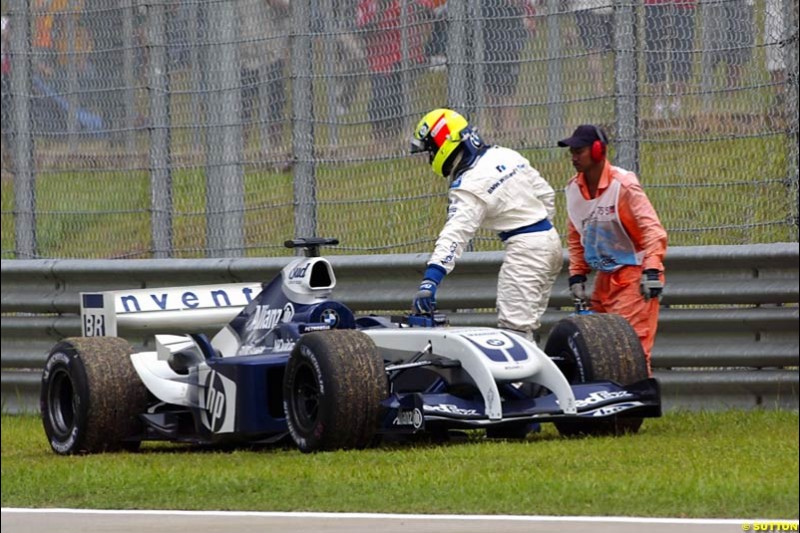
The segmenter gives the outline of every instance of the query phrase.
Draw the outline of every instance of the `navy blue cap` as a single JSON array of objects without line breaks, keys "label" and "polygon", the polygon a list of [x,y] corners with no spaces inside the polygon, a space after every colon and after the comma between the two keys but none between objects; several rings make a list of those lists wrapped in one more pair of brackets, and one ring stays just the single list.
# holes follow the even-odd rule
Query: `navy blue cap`
[{"label": "navy blue cap", "polygon": [[582,148],[591,145],[593,142],[598,140],[607,145],[607,142],[604,133],[596,125],[585,125],[577,126],[571,137],[558,141],[558,146],[561,147]]}]

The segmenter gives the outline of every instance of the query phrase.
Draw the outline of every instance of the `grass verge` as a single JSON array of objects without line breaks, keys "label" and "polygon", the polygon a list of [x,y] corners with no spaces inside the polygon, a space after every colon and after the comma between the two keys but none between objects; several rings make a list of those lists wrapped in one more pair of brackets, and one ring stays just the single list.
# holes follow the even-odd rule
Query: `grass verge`
[{"label": "grass verge", "polygon": [[563,439],[550,424],[524,441],[489,441],[479,431],[447,444],[384,445],[376,449],[304,455],[290,448],[223,451],[204,451],[177,445],[145,444],[141,452],[72,457],[55,456],[48,446],[38,417],[2,415],[2,507],[45,507],[291,511],[578,515],[758,518],[798,519],[798,413],[781,411],[732,411],[717,413],[670,412],[660,419],[647,420],[640,434],[616,438]]}]

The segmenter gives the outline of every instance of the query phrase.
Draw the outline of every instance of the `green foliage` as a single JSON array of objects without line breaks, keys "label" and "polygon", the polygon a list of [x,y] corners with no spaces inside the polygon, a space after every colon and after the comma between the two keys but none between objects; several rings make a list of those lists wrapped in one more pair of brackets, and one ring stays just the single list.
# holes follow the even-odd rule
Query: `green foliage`
[{"label": "green foliage", "polygon": [[798,413],[781,411],[732,411],[719,413],[668,412],[663,418],[647,420],[639,434],[617,438],[563,439],[548,425],[524,441],[485,440],[481,432],[468,432],[465,438],[445,444],[383,445],[375,449],[304,455],[290,447],[212,451],[178,445],[146,443],[141,452],[71,457],[57,456],[50,451],[38,418],[27,416],[2,416],[2,507],[146,508],[293,511],[652,516],[797,519],[798,515]]}]

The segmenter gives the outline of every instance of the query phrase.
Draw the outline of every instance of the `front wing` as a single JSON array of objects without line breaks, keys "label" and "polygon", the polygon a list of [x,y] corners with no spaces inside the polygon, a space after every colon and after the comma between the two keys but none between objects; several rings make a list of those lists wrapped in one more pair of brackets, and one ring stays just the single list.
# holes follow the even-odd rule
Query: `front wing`
[{"label": "front wing", "polygon": [[567,420],[596,419],[614,416],[623,417],[661,417],[660,387],[655,379],[649,378],[624,387],[612,382],[598,382],[571,385],[576,399],[577,414],[564,414],[554,394],[550,393],[533,398],[505,399],[502,404],[502,419],[489,419],[484,410],[483,398],[467,399],[447,393],[395,393],[384,401],[385,414],[382,419],[382,433],[412,433],[424,430],[427,423],[450,428],[483,428],[503,425],[515,422],[551,422],[557,420]]}]

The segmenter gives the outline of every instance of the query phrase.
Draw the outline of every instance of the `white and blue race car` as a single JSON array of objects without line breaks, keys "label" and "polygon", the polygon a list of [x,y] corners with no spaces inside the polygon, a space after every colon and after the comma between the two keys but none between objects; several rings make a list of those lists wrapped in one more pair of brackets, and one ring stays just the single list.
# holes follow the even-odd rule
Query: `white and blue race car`
[{"label": "white and blue race car", "polygon": [[[647,375],[643,351],[635,333],[622,317],[604,314],[577,314],[557,322],[543,351],[534,343],[508,331],[479,327],[449,327],[442,316],[356,316],[345,304],[329,299],[336,282],[331,263],[319,255],[319,246],[337,244],[335,238],[286,241],[287,248],[303,247],[307,254],[292,261],[269,283],[82,293],[83,336],[64,339],[51,349],[42,376],[41,413],[47,437],[55,453],[69,454],[138,449],[142,441],[159,440],[205,444],[251,444],[276,442],[290,438],[304,452],[374,446],[382,435],[426,434],[444,436],[452,429],[485,429],[488,437],[523,438],[538,423],[553,422],[562,435],[638,432],[644,418],[661,416],[659,383]],[[133,353],[129,342],[116,336],[120,325],[154,330],[154,350]],[[212,337],[199,333],[209,325],[228,322]]]}]

